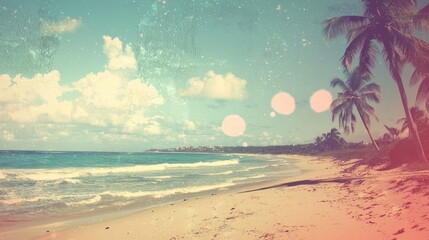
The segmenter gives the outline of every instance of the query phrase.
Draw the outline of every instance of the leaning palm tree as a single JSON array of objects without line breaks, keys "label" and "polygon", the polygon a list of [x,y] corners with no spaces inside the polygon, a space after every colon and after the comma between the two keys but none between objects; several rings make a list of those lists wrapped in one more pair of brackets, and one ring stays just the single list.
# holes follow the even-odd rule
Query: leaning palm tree
[{"label": "leaning palm tree", "polygon": [[374,146],[378,151],[380,150],[369,129],[370,121],[370,115],[378,120],[374,112],[374,108],[368,104],[368,101],[372,101],[378,103],[380,102],[380,86],[375,83],[368,83],[371,79],[369,74],[361,73],[358,68],[351,72],[345,71],[348,80],[344,82],[344,81],[338,78],[333,79],[331,82],[331,87],[339,87],[342,91],[338,93],[338,97],[331,103],[332,121],[338,116],[339,123],[339,127],[343,129],[346,134],[355,131],[356,117],[353,112],[356,107],[356,109],[369,136]]},{"label": "leaning palm tree", "polygon": [[325,21],[324,34],[327,40],[331,40],[341,34],[345,35],[347,39],[348,45],[342,58],[342,64],[347,69],[351,68],[352,60],[359,54],[359,67],[361,71],[372,74],[375,64],[378,51],[378,46],[380,46],[382,55],[393,79],[397,85],[411,134],[414,140],[419,160],[426,165],[429,163],[426,157],[414,122],[411,116],[407,96],[401,77],[405,64],[410,63],[414,66],[421,64],[423,56],[429,53],[429,48],[427,43],[413,35],[416,30],[426,28],[429,24],[429,4],[417,11],[416,0],[362,0],[364,5],[365,11],[363,16],[343,16],[331,18]]}]

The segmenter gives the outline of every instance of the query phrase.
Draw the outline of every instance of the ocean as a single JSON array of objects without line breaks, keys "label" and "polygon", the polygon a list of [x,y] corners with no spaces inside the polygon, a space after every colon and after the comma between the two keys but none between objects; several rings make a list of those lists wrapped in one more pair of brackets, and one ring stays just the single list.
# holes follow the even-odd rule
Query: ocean
[{"label": "ocean", "polygon": [[94,214],[100,212],[110,212],[124,209],[137,208],[146,208],[190,197],[194,197],[233,188],[243,184],[276,179],[280,177],[290,176],[299,174],[299,170],[293,167],[294,160],[270,156],[227,154],[148,153],[75,152],[10,151],[0,151],[0,222],[20,222]]}]

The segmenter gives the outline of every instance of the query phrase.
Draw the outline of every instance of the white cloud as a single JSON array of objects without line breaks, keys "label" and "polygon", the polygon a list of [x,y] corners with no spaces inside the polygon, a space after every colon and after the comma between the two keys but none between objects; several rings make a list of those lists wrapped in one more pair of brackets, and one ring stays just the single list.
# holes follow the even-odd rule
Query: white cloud
[{"label": "white cloud", "polygon": [[58,71],[54,71],[44,74],[38,74],[31,78],[26,78],[19,75],[12,78],[8,75],[0,75],[0,90],[2,93],[0,96],[0,103],[2,107],[0,111],[0,119],[5,119],[17,122],[32,122],[40,120],[43,121],[49,119],[56,122],[60,122],[70,117],[71,103],[67,101],[59,101],[58,98],[69,89],[68,88],[60,85],[60,75]]},{"label": "white cloud", "polygon": [[73,19],[68,17],[63,20],[58,22],[43,22],[41,29],[43,33],[48,35],[51,34],[61,34],[67,32],[72,32],[76,30],[77,28],[81,26],[82,22],[81,20]]},{"label": "white cloud", "polygon": [[[31,78],[26,78],[19,75],[12,77],[8,75],[0,75],[0,106],[0,122],[37,123],[83,124],[108,128],[113,128],[117,131],[126,132],[154,134],[161,134],[161,125],[156,121],[159,117],[146,116],[146,109],[164,104],[164,100],[155,87],[138,78],[134,69],[128,69],[119,71],[108,67],[99,73],[90,73],[72,84],[64,85],[60,83],[60,74],[57,70],[44,74],[38,74]],[[68,97],[64,101],[63,96],[68,92],[74,97]],[[105,44],[105,48],[110,44],[108,39]],[[111,41],[120,43],[119,39]]]},{"label": "white cloud", "polygon": [[246,80],[241,79],[237,77],[231,73],[224,75],[217,74],[210,70],[202,79],[198,77],[194,77],[188,80],[186,88],[181,91],[181,96],[188,97],[195,97],[215,99],[232,100],[244,100],[247,96],[246,87],[247,83]]},{"label": "white cloud", "polygon": [[126,44],[123,50],[123,45],[121,41],[117,38],[113,38],[109,36],[103,36],[104,42],[104,46],[103,48],[104,52],[108,58],[108,68],[112,70],[127,69],[136,69],[137,67],[135,56],[130,44]]},{"label": "white cloud", "polygon": [[186,140],[187,136],[186,134],[182,133],[177,136],[177,138],[181,140]]},{"label": "white cloud", "polygon": [[14,141],[15,139],[15,135],[12,133],[6,130],[4,130],[3,133],[3,139],[7,141]]},{"label": "white cloud", "polygon": [[146,134],[153,135],[157,135],[161,134],[161,128],[160,123],[155,121],[151,121],[150,124],[145,127],[144,126],[144,131]]},{"label": "white cloud", "polygon": [[189,120],[185,120],[184,123],[184,127],[186,130],[190,130],[191,131],[196,129],[196,125],[193,121]]}]

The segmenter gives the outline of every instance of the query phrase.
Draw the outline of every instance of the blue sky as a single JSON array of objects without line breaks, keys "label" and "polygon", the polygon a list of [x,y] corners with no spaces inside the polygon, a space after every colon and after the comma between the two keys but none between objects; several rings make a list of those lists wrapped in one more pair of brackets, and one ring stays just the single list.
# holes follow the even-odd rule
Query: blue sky
[{"label": "blue sky", "polygon": [[[292,1],[245,1],[221,0],[217,1],[131,0],[120,1],[106,0],[101,6],[99,1],[31,0],[8,1],[0,0],[0,80],[2,92],[0,99],[0,149],[131,151],[186,145],[274,145],[308,143],[313,141],[314,137],[339,125],[332,122],[329,111],[315,112],[310,108],[309,99],[315,91],[326,89],[336,97],[336,90],[329,87],[330,80],[335,77],[344,78],[339,60],[345,48],[345,40],[340,38],[327,44],[322,35],[322,21],[330,17],[347,14],[361,14],[360,1],[333,0],[319,1],[314,0]],[[403,116],[396,88],[382,61],[377,64],[374,80],[382,86],[382,103],[374,105],[381,122],[373,121],[372,128],[376,137],[381,136],[385,131],[383,124],[394,126],[397,119]],[[292,114],[286,115],[278,114],[271,106],[272,97],[281,92],[286,92],[294,98],[296,106]],[[222,122],[228,115],[239,115],[245,122],[245,132],[233,138],[221,130]],[[360,123],[355,133],[346,139],[355,141],[369,141]],[[414,103],[415,89],[408,89],[410,102]]]}]

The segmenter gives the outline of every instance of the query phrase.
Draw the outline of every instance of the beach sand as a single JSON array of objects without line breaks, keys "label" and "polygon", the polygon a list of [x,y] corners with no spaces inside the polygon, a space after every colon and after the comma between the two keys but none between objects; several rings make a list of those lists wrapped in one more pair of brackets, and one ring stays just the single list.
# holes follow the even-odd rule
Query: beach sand
[{"label": "beach sand", "polygon": [[[33,239],[87,240],[102,239],[165,239],[169,240],[186,239],[346,239],[398,239],[429,240],[429,171],[407,172],[398,170],[378,171],[358,168],[351,172],[343,172],[353,161],[342,162],[326,158],[304,157],[298,156],[303,159],[296,163],[298,167],[305,170],[301,175],[272,182],[252,185],[232,192],[216,194],[198,198],[188,199],[110,220],[89,224],[83,224],[61,230],[62,224],[48,225],[30,230],[22,229],[18,234]],[[0,239],[16,239],[18,232],[0,233]]]}]

